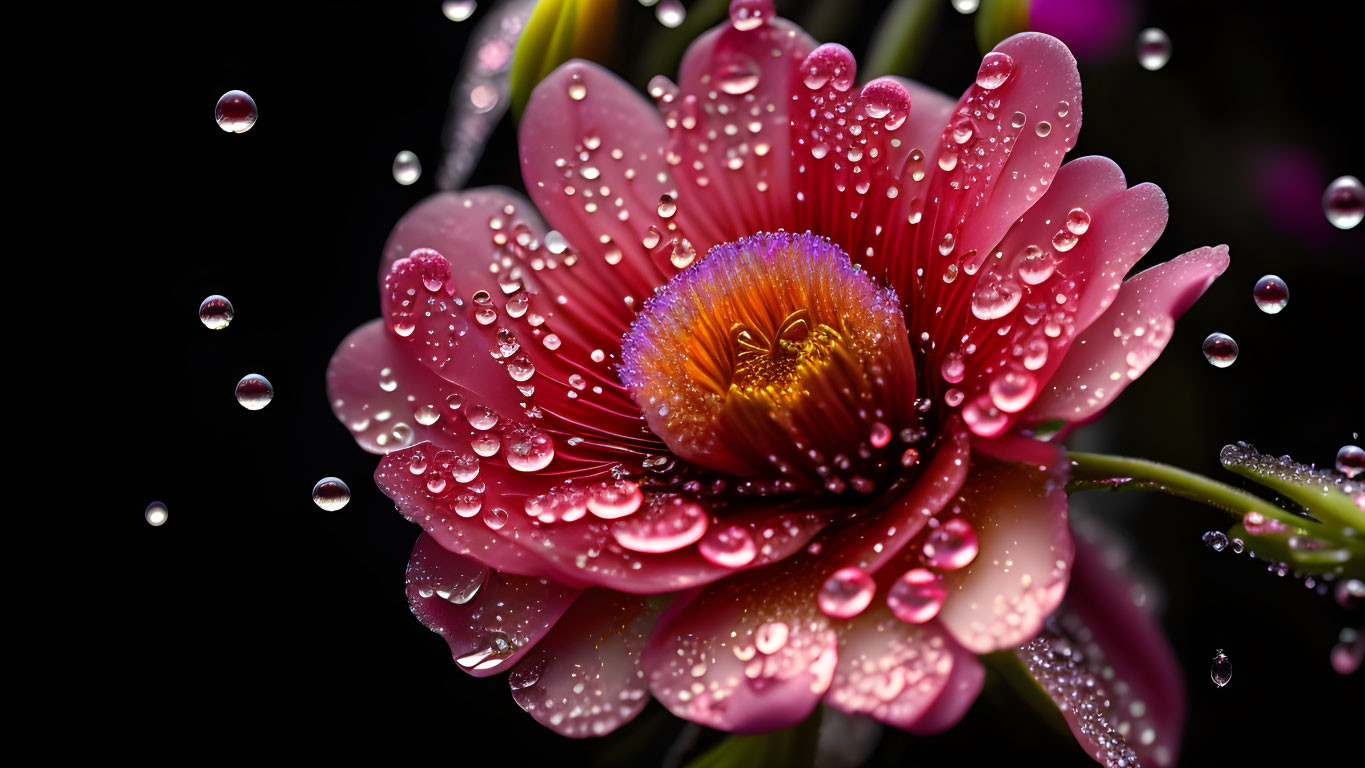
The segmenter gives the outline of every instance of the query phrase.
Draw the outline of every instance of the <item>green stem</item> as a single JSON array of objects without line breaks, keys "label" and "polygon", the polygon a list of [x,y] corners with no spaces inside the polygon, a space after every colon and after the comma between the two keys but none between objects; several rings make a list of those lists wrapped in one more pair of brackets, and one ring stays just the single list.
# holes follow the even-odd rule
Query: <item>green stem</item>
[{"label": "green stem", "polygon": [[1231,486],[1176,467],[1142,459],[1080,452],[1067,452],[1072,464],[1072,474],[1068,492],[1087,490],[1136,490],[1157,491],[1199,502],[1235,515],[1239,521],[1247,512],[1258,512],[1267,518],[1276,520],[1307,535],[1349,551],[1353,557],[1365,557],[1365,545],[1344,536],[1338,531],[1282,509],[1259,497]]}]

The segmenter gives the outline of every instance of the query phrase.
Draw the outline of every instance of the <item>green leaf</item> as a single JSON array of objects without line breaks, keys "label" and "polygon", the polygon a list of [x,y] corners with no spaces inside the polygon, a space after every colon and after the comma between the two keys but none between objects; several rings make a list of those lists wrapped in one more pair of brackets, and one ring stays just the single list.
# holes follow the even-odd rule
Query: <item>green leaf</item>
[{"label": "green leaf", "polygon": [[1032,0],[982,0],[979,8],[975,15],[976,38],[980,51],[983,55],[993,49],[998,43],[1011,36],[1029,30],[1029,11]]},{"label": "green leaf", "polygon": [[610,43],[616,18],[616,0],[541,0],[535,7],[517,44],[510,76],[511,104],[514,114],[519,118],[535,86],[559,66],[573,58],[600,59]]},{"label": "green leaf", "polygon": [[[1338,528],[1349,528],[1365,534],[1365,512],[1356,505],[1354,495],[1362,492],[1360,483],[1352,483],[1342,475],[1328,471],[1319,471],[1285,457],[1275,458],[1257,452],[1254,447],[1244,443],[1225,446],[1220,454],[1220,460],[1224,467],[1292,500],[1315,518]],[[1354,493],[1344,492],[1343,487],[1354,487]]]},{"label": "green leaf", "polygon": [[929,41],[942,8],[947,4],[940,0],[895,0],[878,22],[869,50],[865,71],[869,76],[892,75],[914,75],[929,46]]},{"label": "green leaf", "polygon": [[787,729],[766,734],[744,735],[731,735],[687,764],[686,768],[808,768],[814,765],[819,733],[820,711],[818,707],[811,717],[802,723]]}]

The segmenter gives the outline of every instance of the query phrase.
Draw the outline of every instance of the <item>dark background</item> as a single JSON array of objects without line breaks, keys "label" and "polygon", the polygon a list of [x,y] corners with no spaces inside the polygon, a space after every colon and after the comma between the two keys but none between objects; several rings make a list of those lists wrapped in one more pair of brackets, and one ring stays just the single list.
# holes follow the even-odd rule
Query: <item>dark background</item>
[{"label": "dark background", "polygon": [[[76,641],[95,651],[89,677],[71,693],[93,702],[99,714],[80,725],[95,744],[133,749],[158,762],[223,754],[324,756],[373,749],[395,763],[413,756],[456,765],[552,758],[558,764],[657,762],[677,728],[657,707],[607,741],[570,742],[540,727],[514,705],[503,678],[472,679],[457,670],[444,643],[409,615],[401,583],[416,532],[369,480],[377,460],[356,447],[329,411],[322,378],[333,348],[351,329],[378,314],[376,264],[386,233],[406,209],[434,190],[446,109],[467,36],[493,3],[485,0],[472,21],[451,23],[435,0],[413,3],[237,2],[156,10],[121,9],[101,72],[130,118],[114,123],[123,184],[100,203],[116,219],[107,266],[122,298],[114,373],[128,383],[104,428],[119,440],[101,455],[115,477],[97,497],[97,545],[113,562],[102,575]],[[1173,39],[1174,56],[1158,73],[1139,69],[1129,47],[1107,62],[1083,63],[1085,123],[1075,156],[1106,153],[1122,165],[1130,182],[1157,181],[1171,198],[1171,225],[1148,259],[1157,262],[1204,244],[1230,243],[1233,266],[1181,323],[1163,358],[1073,445],[1162,460],[1219,477],[1218,450],[1233,439],[1324,465],[1363,428],[1359,364],[1365,229],[1337,232],[1322,217],[1317,196],[1339,174],[1365,176],[1358,119],[1363,3],[1138,2],[1138,26],[1160,25]],[[1298,751],[1326,757],[1360,744],[1363,678],[1335,675],[1327,660],[1339,629],[1362,621],[1290,578],[1277,578],[1254,560],[1204,548],[1199,535],[1224,521],[1203,508],[1164,496],[1076,498],[1119,530],[1165,594],[1165,627],[1184,667],[1191,711],[1182,763],[1259,765]],[[889,732],[873,762],[900,765],[1090,764],[1073,744],[1053,737],[1016,700],[985,695],[958,728],[930,739]],[[954,96],[972,79],[979,61],[970,20],[946,9],[919,77]],[[506,118],[470,184],[520,184],[512,120]],[[210,119],[219,94],[244,89],[260,104],[260,121],[245,135],[226,135]],[[820,34],[863,53],[882,2],[854,2]],[[266,375],[277,388],[273,404],[253,414],[235,404],[232,385],[249,371]],[[314,481],[337,474],[351,485],[354,500],[340,513],[321,512],[309,499]],[[1289,307],[1273,317],[1253,307],[1251,285],[1274,272],[1291,286]],[[1242,347],[1237,364],[1220,371],[1202,360],[1199,342],[1214,329],[1231,334]],[[211,292],[229,296],[238,313],[229,330],[209,332],[196,319],[197,304]],[[667,39],[648,10],[623,0],[627,39]],[[410,188],[394,183],[389,166],[401,148],[418,153],[424,176]],[[1207,675],[1216,648],[1226,649],[1236,669],[1229,687],[1215,690]],[[616,52],[613,64],[639,85],[653,73],[630,70],[640,43]],[[153,529],[141,514],[153,499],[169,506],[169,523]],[[1281,176],[1288,156],[1309,184],[1301,190]]]}]

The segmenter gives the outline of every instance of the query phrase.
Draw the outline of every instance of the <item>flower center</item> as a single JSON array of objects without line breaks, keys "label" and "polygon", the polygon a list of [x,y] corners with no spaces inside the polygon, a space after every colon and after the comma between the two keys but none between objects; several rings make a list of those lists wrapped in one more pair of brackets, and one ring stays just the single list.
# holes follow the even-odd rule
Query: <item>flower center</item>
[{"label": "flower center", "polygon": [[897,436],[913,442],[923,433],[914,405],[914,367],[899,303],[893,291],[879,287],[830,241],[808,234],[761,234],[715,247],[707,257],[675,277],[647,302],[623,343],[621,376],[654,432],[681,458],[733,475],[773,479],[781,491],[823,487],[835,491],[873,492],[899,463],[905,446],[891,446]]}]

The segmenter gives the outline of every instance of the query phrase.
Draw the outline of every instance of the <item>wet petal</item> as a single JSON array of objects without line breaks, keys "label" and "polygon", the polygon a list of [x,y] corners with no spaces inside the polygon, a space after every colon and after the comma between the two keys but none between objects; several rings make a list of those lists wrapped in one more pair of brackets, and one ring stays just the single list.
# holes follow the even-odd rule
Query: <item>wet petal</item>
[{"label": "wet petal", "polygon": [[975,462],[960,497],[947,508],[970,522],[978,537],[979,553],[966,567],[945,573],[942,583],[948,594],[938,618],[960,643],[977,654],[1015,646],[1036,634],[1046,616],[1059,604],[1067,587],[1074,550],[1067,523],[1066,462],[1059,450],[1053,463],[1044,468],[1018,464],[1004,464],[987,459]]},{"label": "wet petal", "polygon": [[837,627],[839,636],[838,661],[832,684],[824,699],[826,703],[850,714],[867,714],[888,725],[923,732],[918,726],[923,722],[934,727],[926,730],[943,730],[957,722],[979,692],[983,671],[975,656],[960,646],[936,623],[913,625],[899,620],[880,602],[867,611]]},{"label": "wet petal", "polygon": [[1157,358],[1171,337],[1175,322],[1226,268],[1229,262],[1227,246],[1200,248],[1138,274],[1124,283],[1116,300],[1094,324],[1079,337],[1050,381],[1023,419],[1027,424],[1057,419],[1072,422],[1082,422],[1097,415],[1130,383],[1141,375]]},{"label": "wet petal", "polygon": [[540,723],[567,737],[604,736],[634,718],[649,701],[649,691],[643,672],[643,649],[667,599],[632,596],[601,590],[590,590],[581,596],[547,636],[514,668],[508,679],[515,702]]},{"label": "wet petal", "polygon": [[1107,566],[1094,546],[1079,542],[1076,548],[1075,575],[1065,603],[1040,637],[1015,652],[1052,698],[1083,748],[1101,764],[1111,764],[1110,757],[1133,751],[1141,765],[1166,766],[1176,764],[1185,717],[1184,693],[1179,665],[1167,640],[1151,612],[1134,604],[1128,584]]},{"label": "wet petal", "polygon": [[407,592],[410,608],[420,621],[447,642],[459,667],[474,676],[482,677],[508,670],[545,635],[578,595],[578,591],[546,578],[529,578],[486,569],[474,561],[445,550],[431,536],[421,535],[415,547],[407,569]]}]

